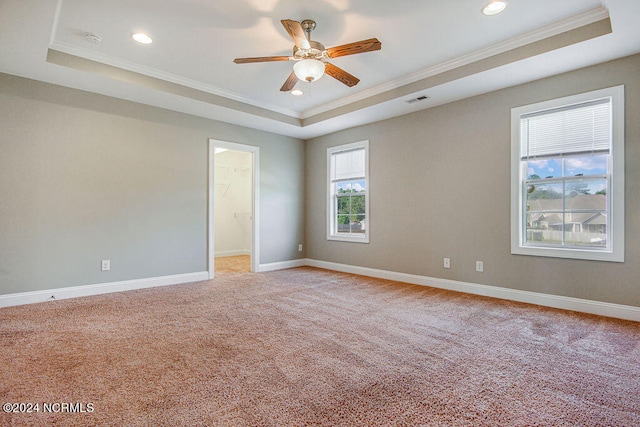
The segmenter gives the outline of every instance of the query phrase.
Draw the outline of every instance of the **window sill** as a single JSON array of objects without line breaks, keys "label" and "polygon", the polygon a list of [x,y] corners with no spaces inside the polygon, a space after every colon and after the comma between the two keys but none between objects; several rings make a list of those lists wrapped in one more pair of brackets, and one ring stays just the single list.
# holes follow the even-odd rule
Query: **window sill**
[{"label": "window sill", "polygon": [[597,261],[618,262],[624,262],[624,252],[617,253],[613,251],[598,251],[590,250],[540,247],[526,246],[517,246],[512,248],[510,252],[514,255],[522,255],[559,258]]},{"label": "window sill", "polygon": [[349,242],[356,243],[369,243],[369,239],[368,235],[367,235],[360,237],[341,236],[337,235],[329,235],[326,240],[335,241]]}]

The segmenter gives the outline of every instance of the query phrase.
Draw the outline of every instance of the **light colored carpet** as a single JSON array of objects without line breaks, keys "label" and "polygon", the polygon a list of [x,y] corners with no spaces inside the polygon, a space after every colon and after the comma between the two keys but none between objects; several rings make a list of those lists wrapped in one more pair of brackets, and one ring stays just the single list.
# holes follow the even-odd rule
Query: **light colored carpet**
[{"label": "light colored carpet", "polygon": [[223,275],[212,281],[0,309],[0,394],[4,402],[65,402],[93,404],[93,413],[60,413],[0,414],[1,426],[304,426],[640,426],[640,324],[544,308],[311,268],[302,268],[262,274],[240,273]]}]

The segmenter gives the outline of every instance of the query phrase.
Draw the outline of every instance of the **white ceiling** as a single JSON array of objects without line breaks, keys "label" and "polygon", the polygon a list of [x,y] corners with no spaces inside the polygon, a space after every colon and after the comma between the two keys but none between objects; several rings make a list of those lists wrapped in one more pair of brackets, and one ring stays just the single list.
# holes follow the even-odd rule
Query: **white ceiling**
[{"label": "white ceiling", "polygon": [[[510,0],[506,12],[489,18],[480,12],[487,0],[317,0],[313,1],[285,0],[1,0],[0,5],[0,72],[21,76],[301,138],[312,137],[406,113],[640,52],[640,0]],[[293,43],[281,24],[280,19],[302,20],[310,18],[318,24],[311,38],[330,47],[375,37],[382,42],[382,50],[332,59],[332,63],[361,79],[359,85],[350,88],[327,75],[312,84],[298,82],[306,94],[296,97],[279,90],[292,69],[292,61],[234,65],[235,57],[291,55]],[[138,45],[129,36],[136,31],[144,31],[155,40],[151,45]],[[91,44],[82,34],[91,33],[101,37],[101,44]],[[425,94],[429,99],[411,104],[405,101]],[[601,30],[609,18],[613,31]]]}]

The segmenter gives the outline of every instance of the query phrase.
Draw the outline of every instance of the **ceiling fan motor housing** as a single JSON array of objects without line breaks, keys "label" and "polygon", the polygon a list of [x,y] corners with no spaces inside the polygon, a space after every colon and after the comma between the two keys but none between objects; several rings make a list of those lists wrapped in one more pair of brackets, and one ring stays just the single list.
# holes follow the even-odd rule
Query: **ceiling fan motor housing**
[{"label": "ceiling fan motor housing", "polygon": [[296,59],[322,59],[325,55],[326,50],[323,44],[315,41],[309,41],[310,49],[304,49],[294,46],[293,51],[293,57]]},{"label": "ceiling fan motor housing", "polygon": [[325,53],[325,47],[321,43],[317,42],[311,40],[311,33],[316,27],[316,22],[309,19],[307,19],[300,22],[300,26],[304,31],[306,33],[306,37],[310,47],[309,49],[301,48],[296,45],[293,49],[293,55],[294,59],[298,60],[307,59],[322,59]]}]

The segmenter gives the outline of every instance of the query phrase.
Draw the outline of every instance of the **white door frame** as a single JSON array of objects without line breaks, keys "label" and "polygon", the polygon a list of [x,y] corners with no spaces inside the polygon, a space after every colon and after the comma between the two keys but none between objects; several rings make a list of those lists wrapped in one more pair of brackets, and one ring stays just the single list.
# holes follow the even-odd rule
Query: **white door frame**
[{"label": "white door frame", "polygon": [[214,213],[214,184],[215,148],[221,148],[237,151],[248,152],[252,154],[252,209],[251,207],[252,223],[251,252],[251,272],[259,272],[259,217],[259,147],[212,139],[209,139],[209,148],[208,157],[209,161],[208,182],[208,242],[207,254],[208,258],[207,262],[209,278],[214,279],[214,234],[215,230]]}]

